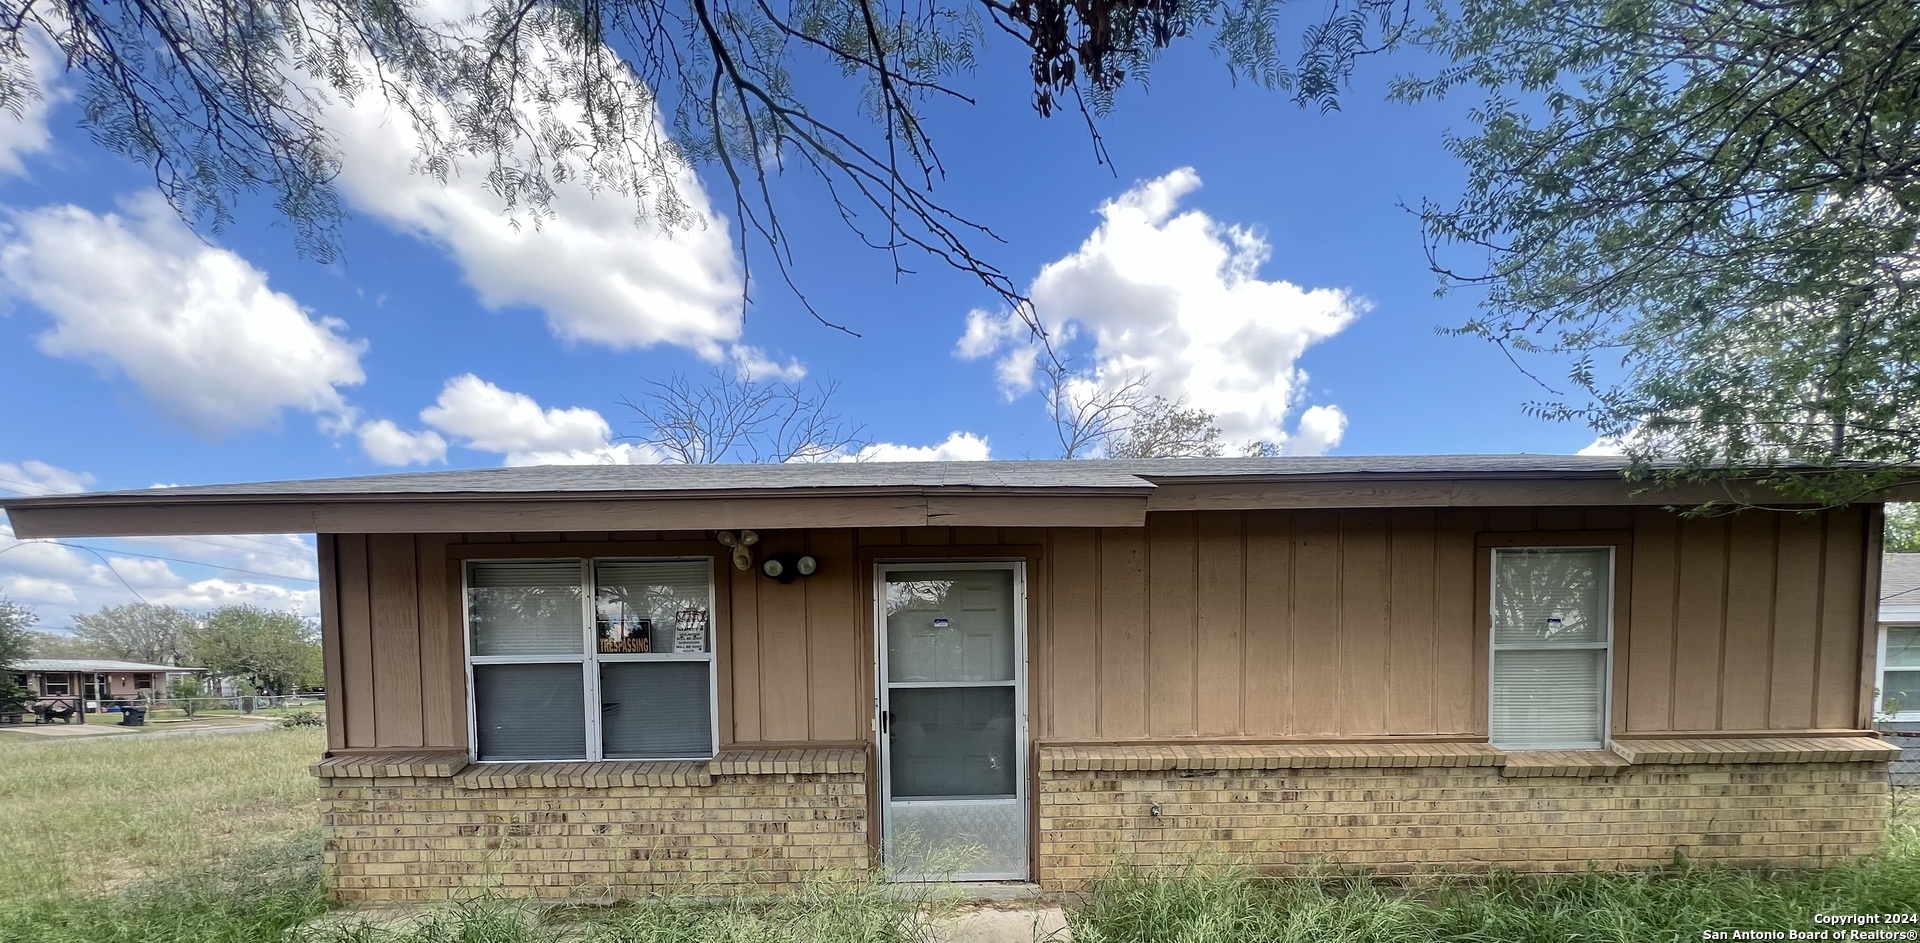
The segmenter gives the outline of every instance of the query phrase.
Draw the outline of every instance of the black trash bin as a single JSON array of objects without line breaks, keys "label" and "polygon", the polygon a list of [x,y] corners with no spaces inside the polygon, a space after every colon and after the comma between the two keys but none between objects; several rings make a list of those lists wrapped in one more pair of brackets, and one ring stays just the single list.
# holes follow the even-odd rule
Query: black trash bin
[{"label": "black trash bin", "polygon": [[120,726],[140,727],[144,726],[147,708],[143,707],[126,706],[121,708],[122,718]]}]

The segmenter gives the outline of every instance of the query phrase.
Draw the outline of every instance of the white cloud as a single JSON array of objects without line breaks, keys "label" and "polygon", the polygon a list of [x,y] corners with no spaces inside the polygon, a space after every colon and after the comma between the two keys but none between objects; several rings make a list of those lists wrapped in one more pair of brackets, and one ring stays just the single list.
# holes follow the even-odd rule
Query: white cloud
[{"label": "white cloud", "polygon": [[528,394],[507,391],[470,373],[448,380],[435,404],[420,412],[420,419],[436,429],[457,438],[467,448],[504,453],[519,452],[592,450],[608,443],[611,433],[609,424],[597,411],[583,407],[544,409]]},{"label": "white cloud", "polygon": [[618,464],[657,464],[664,460],[658,452],[643,444],[627,443],[607,443],[592,448],[548,451],[514,452],[506,455],[504,464],[511,466]]},{"label": "white cloud", "polygon": [[651,464],[662,460],[658,452],[642,444],[612,442],[612,427],[598,411],[586,407],[544,408],[528,394],[507,391],[470,373],[448,380],[435,404],[420,412],[421,420],[469,449],[503,454],[503,463],[511,466],[581,464]]},{"label": "white cloud", "polygon": [[63,71],[57,51],[45,34],[29,27],[21,36],[22,57],[17,61],[23,72],[17,77],[38,86],[40,95],[18,101],[18,113],[0,108],[0,175],[20,175],[25,173],[25,157],[50,151],[53,141],[48,122],[49,115],[58,106],[72,97],[72,90],[60,80]]},{"label": "white cloud", "polygon": [[80,492],[86,490],[95,480],[91,474],[73,471],[35,460],[28,460],[18,463],[0,462],[0,489],[26,495],[39,495]]},{"label": "white cloud", "polygon": [[270,289],[265,274],[234,253],[201,242],[155,194],[129,199],[124,212],[99,215],[71,204],[15,213],[0,238],[0,277],[8,294],[31,303],[51,316],[55,325],[37,339],[46,354],[90,362],[131,379],[160,409],[203,434],[216,434],[271,424],[287,408],[336,417],[348,409],[338,389],[365,380],[359,360],[366,344],[343,336],[345,325],[336,319],[312,316],[287,295]]},{"label": "white cloud", "polygon": [[1324,455],[1342,439],[1348,422],[1347,416],[1336,406],[1326,405],[1315,405],[1301,412],[1296,431],[1286,444],[1286,451],[1291,454],[1302,455]]},{"label": "white cloud", "polygon": [[444,462],[447,446],[445,439],[438,433],[431,430],[412,432],[404,430],[391,421],[382,419],[361,424],[357,431],[363,450],[378,464],[398,466]]},{"label": "white cloud", "polygon": [[[318,575],[315,549],[307,535],[289,534],[263,535],[175,536],[117,538],[112,542],[127,551],[169,557],[211,565],[233,568],[241,576],[264,576],[315,581]],[[167,561],[153,561],[165,565]]]},{"label": "white cloud", "polygon": [[807,373],[805,366],[795,358],[790,358],[783,364],[759,348],[747,345],[736,345],[729,350],[737,372],[742,376],[762,381],[797,382],[805,377]]},{"label": "white cloud", "polygon": [[[743,331],[742,279],[727,221],[714,212],[692,167],[677,165],[636,205],[632,197],[593,188],[579,176],[556,184],[549,217],[508,219],[489,176],[490,158],[455,158],[443,181],[418,169],[422,136],[408,113],[390,107],[378,88],[370,88],[351,103],[335,102],[325,115],[344,156],[339,182],[342,193],[358,210],[443,248],[455,261],[484,306],[495,310],[524,305],[544,311],[550,330],[562,339],[628,349],[666,343],[690,348],[709,361],[720,362]],[[577,106],[570,102],[540,103],[527,98],[519,102],[532,124],[569,130],[581,141],[591,140]],[[486,5],[475,0],[441,0],[415,12],[424,19],[443,18],[450,35],[471,35]],[[656,153],[672,153],[655,113],[649,144]],[[557,60],[529,61],[527,69],[542,72],[559,64]],[[670,188],[682,205],[665,204],[659,196]]]},{"label": "white cloud", "polygon": [[[96,553],[65,542],[17,541],[9,524],[0,516],[0,595],[35,609],[42,627],[59,628],[70,624],[73,616],[108,606],[141,601],[202,611],[224,604],[241,603],[317,616],[319,603],[311,547],[297,535],[254,535],[196,538],[148,538],[86,542]],[[221,574],[197,579],[183,574],[178,564],[137,556],[132,553],[168,556],[275,574],[284,580],[227,571],[208,571]],[[306,560],[293,559],[302,549]]]},{"label": "white cloud", "polygon": [[1601,436],[1577,451],[1576,455],[1587,456],[1619,456],[1625,454],[1625,444],[1619,436]]},{"label": "white cloud", "polygon": [[[1365,301],[1337,289],[1306,289],[1286,281],[1261,279],[1260,270],[1271,258],[1271,247],[1256,229],[1220,223],[1199,210],[1177,211],[1180,200],[1201,185],[1195,171],[1184,167],[1158,179],[1141,182],[1100,208],[1101,223],[1076,252],[1043,267],[1028,290],[1038,316],[1054,335],[1057,350],[1083,345],[1089,380],[1111,388],[1143,374],[1150,375],[1148,391],[1212,413],[1228,444],[1267,440],[1289,453],[1321,453],[1338,444],[1347,420],[1336,407],[1324,406],[1302,411],[1293,430],[1287,421],[1302,404],[1308,376],[1296,364],[1307,348],[1338,333],[1366,308]],[[1000,386],[1010,399],[1032,389],[1038,348],[1012,315],[973,311],[954,352],[966,360],[997,355]]]},{"label": "white cloud", "polygon": [[953,461],[984,461],[989,459],[990,451],[987,439],[969,432],[955,431],[939,444],[930,446],[909,446],[890,443],[878,443],[865,446],[853,455],[838,457],[841,461],[886,462]]}]

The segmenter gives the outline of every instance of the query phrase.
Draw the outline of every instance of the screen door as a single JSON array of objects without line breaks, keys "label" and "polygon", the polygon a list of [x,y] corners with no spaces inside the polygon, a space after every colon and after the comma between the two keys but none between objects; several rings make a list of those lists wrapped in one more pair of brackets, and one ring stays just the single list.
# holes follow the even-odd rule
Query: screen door
[{"label": "screen door", "polygon": [[1025,880],[1028,874],[1026,751],[1024,572],[1020,563],[879,564],[876,592],[880,676],[878,714],[883,795],[882,854],[895,880]]}]

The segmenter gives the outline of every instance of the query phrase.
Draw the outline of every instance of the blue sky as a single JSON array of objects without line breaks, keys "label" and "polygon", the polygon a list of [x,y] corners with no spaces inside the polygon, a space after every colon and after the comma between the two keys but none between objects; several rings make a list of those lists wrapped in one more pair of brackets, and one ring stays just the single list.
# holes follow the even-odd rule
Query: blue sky
[{"label": "blue sky", "polygon": [[[643,379],[738,362],[840,383],[840,409],[866,426],[878,458],[1053,458],[1058,448],[1020,357],[1031,350],[989,292],[930,260],[908,259],[921,273],[896,281],[886,257],[859,246],[803,172],[780,179],[799,280],[816,306],[862,336],[821,328],[777,282],[757,281],[750,305],[740,306],[729,194],[708,167],[687,184],[711,206],[706,229],[668,234],[633,225],[618,198],[563,200],[558,220],[515,234],[468,177],[447,188],[405,170],[410,144],[370,107],[341,118],[351,218],[338,264],[304,260],[263,201],[202,242],[157,203],[148,173],[89,142],[58,78],[52,102],[19,120],[0,114],[0,459],[0,488],[12,493],[346,475],[538,461],[646,460],[621,399],[643,393]],[[1466,101],[1404,106],[1384,101],[1387,79],[1422,64],[1406,57],[1365,62],[1339,113],[1301,111],[1277,93],[1236,85],[1202,43],[1186,43],[1153,72],[1151,89],[1129,88],[1101,129],[1115,167],[1098,166],[1077,115],[1040,119],[1030,108],[1024,61],[1002,45],[967,82],[979,105],[936,108],[930,127],[949,172],[938,196],[1006,237],[990,259],[1033,293],[1093,387],[1149,369],[1154,390],[1217,412],[1231,442],[1264,437],[1301,453],[1572,452],[1592,442],[1588,430],[1529,419],[1520,406],[1541,393],[1488,344],[1435,333],[1472,315],[1471,292],[1436,299],[1414,219],[1397,205],[1455,194],[1463,174],[1441,145],[1447,129],[1466,130]],[[314,611],[308,542],[296,535],[19,545],[0,530],[0,592],[35,606],[51,628],[97,606],[144,599],[201,607],[235,600]]]}]

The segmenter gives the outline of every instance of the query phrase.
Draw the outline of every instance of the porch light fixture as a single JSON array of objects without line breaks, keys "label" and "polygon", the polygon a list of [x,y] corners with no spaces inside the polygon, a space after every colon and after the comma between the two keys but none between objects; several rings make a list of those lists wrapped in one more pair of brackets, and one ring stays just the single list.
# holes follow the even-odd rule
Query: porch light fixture
[{"label": "porch light fixture", "polygon": [[760,540],[756,532],[749,530],[742,530],[737,535],[732,532],[722,531],[717,533],[717,539],[722,545],[732,548],[731,558],[735,567],[741,571],[751,570],[753,563],[753,556],[750,548]]},{"label": "porch light fixture", "polygon": [[794,578],[812,576],[818,568],[817,559],[810,555],[791,552],[783,552],[770,555],[761,565],[761,570],[766,576],[784,584],[793,582]]}]

